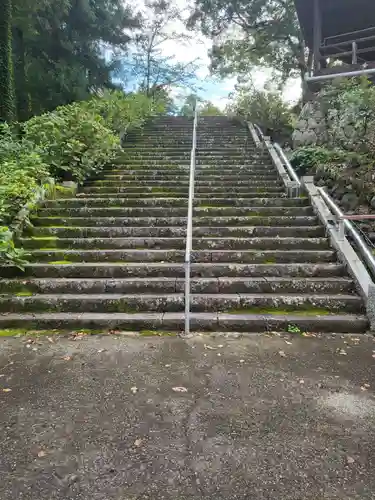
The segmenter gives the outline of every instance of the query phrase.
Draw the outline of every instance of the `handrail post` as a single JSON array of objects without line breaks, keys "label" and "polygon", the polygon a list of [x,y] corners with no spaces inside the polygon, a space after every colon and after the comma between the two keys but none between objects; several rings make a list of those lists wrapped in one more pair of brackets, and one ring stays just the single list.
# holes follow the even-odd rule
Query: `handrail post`
[{"label": "handrail post", "polygon": [[185,325],[184,332],[187,336],[190,332],[190,303],[191,281],[191,259],[192,245],[193,215],[194,193],[195,172],[196,160],[196,148],[197,132],[198,110],[197,102],[196,101],[195,106],[192,145],[190,166],[189,185],[188,212],[187,217],[186,246],[184,268],[185,266]]}]

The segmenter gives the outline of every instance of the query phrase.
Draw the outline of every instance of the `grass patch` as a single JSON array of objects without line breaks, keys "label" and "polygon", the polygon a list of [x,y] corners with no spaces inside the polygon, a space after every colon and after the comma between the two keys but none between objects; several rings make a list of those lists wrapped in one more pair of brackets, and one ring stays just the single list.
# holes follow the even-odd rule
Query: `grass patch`
[{"label": "grass patch", "polygon": [[21,291],[14,294],[18,297],[25,297],[32,296],[33,294],[32,292],[28,291]]},{"label": "grass patch", "polygon": [[261,308],[253,307],[251,308],[246,308],[232,309],[225,312],[228,314],[243,314],[266,315],[279,315],[284,316],[288,315],[301,316],[325,316],[335,314],[331,311],[326,309],[320,308],[310,308],[294,310],[293,309],[289,310],[280,308]]},{"label": "grass patch", "polygon": [[[34,240],[56,240],[59,238],[56,236],[31,236],[31,239]],[[62,227],[64,227],[63,225]]]},{"label": "grass patch", "polygon": [[61,260],[59,261],[52,261],[48,262],[48,264],[55,265],[66,265],[75,263],[73,261],[65,260]]},{"label": "grass patch", "polygon": [[162,336],[173,337],[177,335],[175,332],[162,331],[154,330],[143,330],[139,332],[139,334],[140,336],[145,337]]},{"label": "grass patch", "polygon": [[276,259],[274,258],[268,258],[264,260],[263,263],[266,264],[276,264]]}]

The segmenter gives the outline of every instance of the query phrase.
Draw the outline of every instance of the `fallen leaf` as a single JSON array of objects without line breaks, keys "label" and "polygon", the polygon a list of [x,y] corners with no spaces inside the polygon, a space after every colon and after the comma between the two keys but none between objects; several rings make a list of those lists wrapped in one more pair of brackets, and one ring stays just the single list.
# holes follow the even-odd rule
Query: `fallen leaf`
[{"label": "fallen leaf", "polygon": [[71,356],[67,355],[63,357],[63,360],[65,361],[69,361],[73,358]]},{"label": "fallen leaf", "polygon": [[217,348],[222,348],[225,346],[221,344],[217,346],[219,347]]},{"label": "fallen leaf", "polygon": [[349,456],[347,456],[346,459],[346,463],[350,465],[351,464],[355,463],[355,459],[353,457]]},{"label": "fallen leaf", "polygon": [[108,332],[109,334],[114,335],[119,334],[120,332],[120,330],[118,330],[110,329]]},{"label": "fallen leaf", "polygon": [[372,357],[375,358],[375,354],[372,354]]},{"label": "fallen leaf", "polygon": [[278,352],[278,354],[282,357],[286,357],[286,356],[285,352],[281,350],[281,351]]},{"label": "fallen leaf", "polygon": [[134,443],[134,446],[138,447],[141,446],[142,442],[143,444],[143,439],[136,439]]},{"label": "fallen leaf", "polygon": [[138,392],[138,388],[136,386],[132,386],[134,387],[131,387],[130,391],[134,394],[136,394]]},{"label": "fallen leaf", "polygon": [[240,363],[244,363],[246,361],[244,359],[240,359],[239,361]]},{"label": "fallen leaf", "polygon": [[209,345],[205,344],[204,343],[204,348],[210,350],[215,350],[217,349]]},{"label": "fallen leaf", "polygon": [[344,349],[340,349],[338,353],[341,355],[347,355],[347,353]]},{"label": "fallen leaf", "polygon": [[171,389],[175,392],[181,392],[185,393],[189,391],[188,390],[186,387],[174,387]]},{"label": "fallen leaf", "polygon": [[221,357],[221,353],[217,353],[217,356],[220,357]]},{"label": "fallen leaf", "polygon": [[167,368],[170,368],[171,366],[171,364],[165,364],[166,369]]},{"label": "fallen leaf", "polygon": [[364,385],[365,388],[370,388],[370,384],[366,383]]},{"label": "fallen leaf", "polygon": [[363,391],[367,391],[367,388],[365,386],[361,386],[361,390]]},{"label": "fallen leaf", "polygon": [[37,455],[38,455],[39,458],[41,458],[45,456],[46,456],[46,452],[42,450],[40,451],[39,451]]},{"label": "fallen leaf", "polygon": [[51,343],[55,343],[54,339],[48,336],[47,335],[47,340]]},{"label": "fallen leaf", "polygon": [[101,353],[105,351],[107,350],[105,349],[100,349],[96,352]]},{"label": "fallen leaf", "polygon": [[292,342],[290,342],[286,340],[285,339],[285,343],[288,345],[292,345]]},{"label": "fallen leaf", "polygon": [[306,382],[302,379],[300,380],[299,381],[300,384],[304,384]]},{"label": "fallen leaf", "polygon": [[9,388],[4,388],[3,390],[2,388],[2,392],[7,393],[11,392],[13,390]]}]

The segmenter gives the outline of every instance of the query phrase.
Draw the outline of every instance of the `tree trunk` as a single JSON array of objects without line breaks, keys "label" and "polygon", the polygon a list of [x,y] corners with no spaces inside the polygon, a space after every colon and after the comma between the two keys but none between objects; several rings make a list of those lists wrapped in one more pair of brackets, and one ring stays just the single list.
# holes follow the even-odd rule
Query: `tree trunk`
[{"label": "tree trunk", "polygon": [[12,0],[0,0],[0,121],[5,121],[10,122],[15,119],[14,79],[13,69],[12,38]]},{"label": "tree trunk", "polygon": [[15,28],[13,32],[15,63],[15,85],[17,109],[17,113],[19,121],[25,121],[31,116],[31,108],[30,97],[26,72],[25,52],[25,48],[23,31],[19,28]]}]

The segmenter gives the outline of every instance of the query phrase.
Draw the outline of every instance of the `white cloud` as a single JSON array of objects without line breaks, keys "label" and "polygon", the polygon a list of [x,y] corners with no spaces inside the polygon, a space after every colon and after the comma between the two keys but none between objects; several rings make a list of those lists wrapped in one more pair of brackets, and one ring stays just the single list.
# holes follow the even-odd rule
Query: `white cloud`
[{"label": "white cloud", "polygon": [[[215,78],[211,78],[209,69],[210,61],[208,54],[212,44],[211,40],[194,32],[193,37],[188,41],[166,41],[160,47],[164,56],[173,56],[179,61],[185,63],[195,60],[198,66],[197,75],[197,86],[203,88],[198,93],[204,100],[209,100],[219,108],[224,109],[228,101],[228,94],[233,91],[236,83],[236,77],[221,79]],[[285,100],[289,102],[296,102],[301,94],[300,84],[298,80],[290,80],[286,86],[283,95]],[[261,89],[272,76],[271,70],[255,70],[251,72],[251,78],[256,88]],[[183,34],[192,34],[187,31],[182,21],[172,21],[168,27],[170,33],[175,32]],[[171,89],[171,93],[172,97],[181,102],[191,91],[190,89]],[[175,4],[186,17],[188,14],[189,0],[175,0]],[[143,0],[135,0],[138,9],[145,12],[145,4]]]}]

